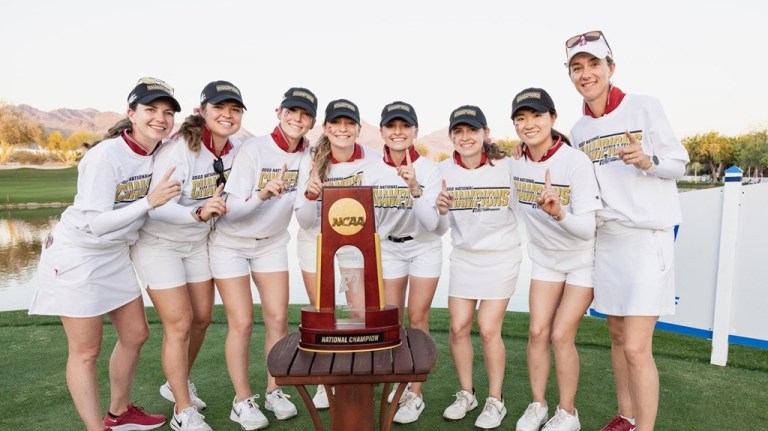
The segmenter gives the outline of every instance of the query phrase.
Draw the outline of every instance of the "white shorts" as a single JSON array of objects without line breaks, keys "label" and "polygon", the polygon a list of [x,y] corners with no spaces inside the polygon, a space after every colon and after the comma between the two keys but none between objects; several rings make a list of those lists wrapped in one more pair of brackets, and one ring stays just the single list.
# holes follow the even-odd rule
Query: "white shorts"
[{"label": "white shorts", "polygon": [[160,290],[182,286],[188,283],[195,283],[210,280],[212,276],[209,263],[207,237],[195,242],[175,241],[165,239],[140,231],[139,239],[130,249],[130,254],[141,284],[145,288]]},{"label": "white shorts", "polygon": [[287,230],[273,237],[260,239],[237,237],[224,234],[220,231],[215,230],[210,233],[209,244],[209,251],[210,267],[214,278],[221,279],[238,277],[249,275],[254,272],[279,272],[288,271],[287,244],[291,238]]},{"label": "white shorts", "polygon": [[672,315],[675,311],[674,258],[674,236],[672,230],[654,230],[630,228],[615,222],[606,222],[598,226],[596,242],[594,280],[594,309],[601,313],[614,316],[651,316]]},{"label": "white shorts", "polygon": [[315,234],[303,229],[299,229],[297,236],[297,252],[300,269],[305,272],[315,273],[317,270],[317,263],[316,259],[317,255],[317,238]]},{"label": "white shorts", "polygon": [[565,282],[570,285],[585,287],[593,287],[594,249],[561,251],[544,249],[529,242],[528,247],[528,253],[532,263],[531,279],[552,282]]},{"label": "white shorts", "polygon": [[427,278],[437,278],[441,275],[443,254],[441,238],[427,242],[421,242],[415,239],[400,243],[396,243],[383,238],[381,242],[381,249],[382,271],[384,279],[392,279],[404,277],[409,275]]},{"label": "white shorts", "polygon": [[471,251],[453,248],[450,257],[449,296],[470,299],[507,299],[511,297],[515,290],[522,258],[521,248],[518,246],[509,250],[491,251]]},{"label": "white shorts", "polygon": [[42,251],[36,277],[36,287],[28,314],[54,315],[70,317],[94,317],[103,315],[124,305],[141,296],[141,292],[134,269],[129,258],[129,250],[127,244],[121,244],[108,248],[93,249],[65,243],[54,236],[54,242],[47,248]]}]

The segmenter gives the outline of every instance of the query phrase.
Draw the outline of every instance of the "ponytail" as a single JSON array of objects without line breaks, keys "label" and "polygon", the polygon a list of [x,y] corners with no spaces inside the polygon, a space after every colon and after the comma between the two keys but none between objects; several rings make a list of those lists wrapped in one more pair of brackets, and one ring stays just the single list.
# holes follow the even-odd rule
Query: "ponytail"
[{"label": "ponytail", "polygon": [[200,113],[197,113],[187,116],[181,125],[177,134],[181,135],[184,139],[190,151],[195,152],[199,151],[201,144],[203,135],[202,130],[205,121]]},{"label": "ponytail", "polygon": [[325,134],[321,135],[312,151],[312,159],[314,163],[321,181],[324,183],[327,179],[328,172],[330,168],[331,148],[330,141],[327,136]]}]

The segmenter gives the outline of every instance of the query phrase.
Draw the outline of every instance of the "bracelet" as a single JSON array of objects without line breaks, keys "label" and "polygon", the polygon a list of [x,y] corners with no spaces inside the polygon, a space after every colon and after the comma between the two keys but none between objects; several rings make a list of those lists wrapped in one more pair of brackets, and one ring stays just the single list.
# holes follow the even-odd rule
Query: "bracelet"
[{"label": "bracelet", "polygon": [[202,213],[203,207],[196,207],[193,211],[192,213],[196,220],[200,222],[204,222],[207,221],[202,218]]},{"label": "bracelet", "polygon": [[[561,221],[565,218],[565,211],[561,208],[560,212],[555,216],[551,216],[553,220],[554,220],[559,223]],[[562,219],[561,217],[562,215]]]},{"label": "bracelet", "polygon": [[306,199],[310,200],[311,201],[316,201],[320,196],[319,194],[314,196],[314,197],[310,195],[311,194],[307,191],[305,191],[304,195]]},{"label": "bracelet", "polygon": [[422,196],[423,192],[423,191],[420,185],[419,188],[418,194],[414,194],[411,190],[410,195],[411,193],[412,198],[420,198]]}]

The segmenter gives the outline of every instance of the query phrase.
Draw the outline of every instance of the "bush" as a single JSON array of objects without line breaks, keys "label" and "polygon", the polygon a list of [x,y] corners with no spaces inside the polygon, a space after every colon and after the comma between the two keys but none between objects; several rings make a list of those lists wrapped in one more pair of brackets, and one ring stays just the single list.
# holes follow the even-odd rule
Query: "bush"
[{"label": "bush", "polygon": [[49,154],[45,153],[38,153],[23,151],[17,151],[11,156],[10,161],[16,162],[22,164],[42,165],[43,164],[50,160]]}]

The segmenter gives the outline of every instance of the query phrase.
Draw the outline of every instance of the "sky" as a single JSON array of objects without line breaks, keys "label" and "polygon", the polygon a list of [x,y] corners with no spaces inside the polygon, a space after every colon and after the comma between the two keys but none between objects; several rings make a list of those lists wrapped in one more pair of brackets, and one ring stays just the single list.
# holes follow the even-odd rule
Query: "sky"
[{"label": "sky", "polygon": [[229,80],[241,89],[247,109],[242,125],[253,134],[268,134],[277,122],[274,111],[288,87],[301,86],[311,89],[319,97],[319,121],[328,102],[344,97],[358,104],[364,122],[378,124],[383,105],[401,99],[416,107],[421,136],[446,127],[451,110],[466,103],[479,106],[485,113],[495,138],[517,138],[509,116],[513,95],[527,87],[542,87],[552,95],[559,115],[555,127],[567,133],[581,113],[581,99],[566,74],[564,40],[590,30],[602,30],[612,48],[617,66],[612,82],[626,92],[659,97],[678,138],[713,131],[730,136],[768,127],[768,48],[768,2],[752,0],[647,0],[642,2],[588,1],[523,2],[508,0],[428,0],[348,1],[327,0],[259,1],[141,0],[121,1],[83,0],[26,0],[1,3],[0,102],[27,104],[46,111],[62,108],[125,112],[127,95],[141,76],[155,76],[174,86],[183,110],[175,119],[180,123],[198,103],[200,91],[210,80]]}]

